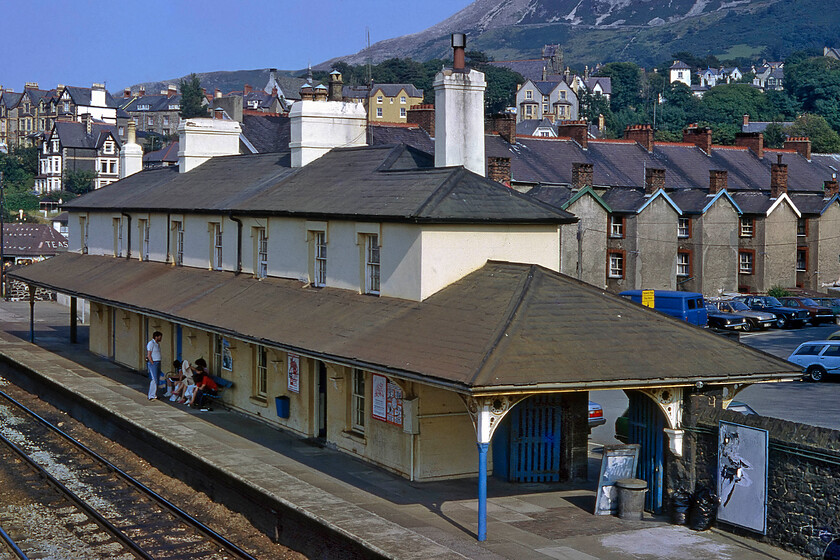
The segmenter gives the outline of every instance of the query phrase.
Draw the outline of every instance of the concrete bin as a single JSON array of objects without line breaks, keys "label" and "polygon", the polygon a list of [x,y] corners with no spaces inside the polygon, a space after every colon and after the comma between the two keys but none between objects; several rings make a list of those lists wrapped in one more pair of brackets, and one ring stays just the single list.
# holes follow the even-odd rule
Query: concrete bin
[{"label": "concrete bin", "polygon": [[617,480],[615,484],[618,491],[618,517],[624,519],[641,520],[642,516],[647,488],[647,482],[641,479],[630,478]]}]

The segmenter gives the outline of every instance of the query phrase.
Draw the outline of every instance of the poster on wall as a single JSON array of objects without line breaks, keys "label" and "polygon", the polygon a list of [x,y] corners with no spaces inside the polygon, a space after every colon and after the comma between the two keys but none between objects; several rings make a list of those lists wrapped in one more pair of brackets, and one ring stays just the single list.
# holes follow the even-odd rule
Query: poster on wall
[{"label": "poster on wall", "polygon": [[386,420],[387,422],[398,426],[402,426],[402,405],[403,395],[401,387],[389,380],[387,383],[387,403]]},{"label": "poster on wall", "polygon": [[372,377],[372,403],[371,414],[373,418],[385,421],[387,417],[386,415],[387,405],[387,378],[383,376],[374,374]]},{"label": "poster on wall", "polygon": [[230,346],[230,342],[226,339],[222,338],[222,354],[221,365],[222,369],[228,371],[232,371],[233,367],[233,361]]},{"label": "poster on wall", "polygon": [[768,446],[768,431],[727,422],[721,421],[719,426],[717,491],[720,501],[717,519],[761,533],[766,534]]},{"label": "poster on wall", "polygon": [[299,372],[300,358],[298,355],[289,353],[288,356],[288,390],[296,393],[300,393],[300,376]]}]

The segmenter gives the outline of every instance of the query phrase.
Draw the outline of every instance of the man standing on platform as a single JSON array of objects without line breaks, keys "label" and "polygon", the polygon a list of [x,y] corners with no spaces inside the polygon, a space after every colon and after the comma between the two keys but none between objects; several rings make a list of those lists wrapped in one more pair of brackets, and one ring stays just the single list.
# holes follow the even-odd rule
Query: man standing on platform
[{"label": "man standing on platform", "polygon": [[161,368],[161,361],[162,359],[160,347],[160,342],[162,339],[162,333],[159,331],[155,331],[151,339],[147,344],[146,360],[148,367],[148,372],[150,379],[150,383],[148,397],[150,401],[156,399]]}]

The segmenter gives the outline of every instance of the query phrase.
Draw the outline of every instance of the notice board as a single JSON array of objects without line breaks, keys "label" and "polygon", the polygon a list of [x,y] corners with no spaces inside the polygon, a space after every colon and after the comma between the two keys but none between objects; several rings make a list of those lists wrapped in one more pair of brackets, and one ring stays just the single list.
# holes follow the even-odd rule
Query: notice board
[{"label": "notice board", "polygon": [[630,444],[627,445],[604,446],[600,474],[598,482],[594,514],[599,515],[609,515],[617,511],[617,490],[614,485],[616,481],[628,478],[635,478],[640,446],[639,444]]}]

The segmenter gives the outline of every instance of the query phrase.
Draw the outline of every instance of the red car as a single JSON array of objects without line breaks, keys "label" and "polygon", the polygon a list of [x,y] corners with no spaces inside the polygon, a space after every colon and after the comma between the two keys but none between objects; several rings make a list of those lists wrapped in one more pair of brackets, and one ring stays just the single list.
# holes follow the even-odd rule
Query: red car
[{"label": "red car", "polygon": [[811,323],[815,325],[820,323],[831,322],[835,322],[835,313],[829,308],[821,305],[812,299],[807,297],[780,297],[779,300],[784,306],[796,309],[804,309],[809,312]]}]

